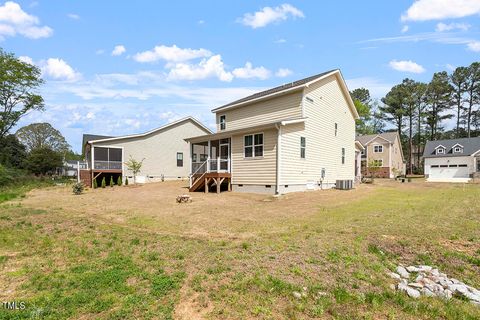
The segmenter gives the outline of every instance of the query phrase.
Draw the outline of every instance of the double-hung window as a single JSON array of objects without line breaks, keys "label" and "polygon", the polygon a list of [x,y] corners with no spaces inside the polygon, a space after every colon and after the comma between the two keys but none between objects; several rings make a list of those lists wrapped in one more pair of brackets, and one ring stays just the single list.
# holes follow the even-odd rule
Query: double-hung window
[{"label": "double-hung window", "polygon": [[177,167],[183,167],[183,154],[182,152],[178,152],[177,155]]},{"label": "double-hung window", "polygon": [[220,131],[221,130],[225,130],[226,128],[226,115],[221,115],[219,118]]},{"label": "double-hung window", "polygon": [[300,158],[305,159],[306,153],[306,138],[304,137],[300,137]]},{"label": "double-hung window", "polygon": [[345,164],[345,148],[342,148],[342,152],[341,161],[342,164]]},{"label": "double-hung window", "polygon": [[244,136],[244,157],[246,158],[259,157],[263,157],[263,133],[258,133],[260,134],[256,134],[248,135]]},{"label": "double-hung window", "polygon": [[374,145],[374,153],[383,153],[383,145]]}]

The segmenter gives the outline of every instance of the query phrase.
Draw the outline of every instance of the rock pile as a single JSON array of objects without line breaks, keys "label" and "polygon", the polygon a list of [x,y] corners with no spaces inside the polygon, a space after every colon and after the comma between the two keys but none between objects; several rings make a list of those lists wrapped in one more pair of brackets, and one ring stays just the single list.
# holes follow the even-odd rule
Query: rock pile
[{"label": "rock pile", "polygon": [[430,266],[422,265],[418,266],[410,266],[406,267],[400,266],[396,267],[396,272],[389,272],[389,276],[399,281],[395,289],[406,293],[413,298],[417,298],[422,295],[432,297],[438,297],[449,300],[453,297],[461,297],[470,301],[470,302],[480,306],[480,291],[463,283],[456,279],[447,277],[446,274],[439,272],[439,270]]}]

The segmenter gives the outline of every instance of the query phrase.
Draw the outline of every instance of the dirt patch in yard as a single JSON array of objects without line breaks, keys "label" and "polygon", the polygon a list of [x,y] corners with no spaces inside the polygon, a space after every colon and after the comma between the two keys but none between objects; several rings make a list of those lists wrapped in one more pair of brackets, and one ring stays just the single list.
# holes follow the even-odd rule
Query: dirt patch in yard
[{"label": "dirt patch in yard", "polygon": [[[119,187],[91,190],[80,196],[73,196],[70,189],[59,187],[32,191],[22,203],[26,206],[49,210],[57,210],[84,217],[108,224],[119,224],[160,233],[180,235],[188,237],[198,237],[240,239],[255,236],[259,234],[280,232],[285,230],[292,219],[302,219],[316,213],[318,206],[326,207],[339,206],[368,196],[375,189],[371,186],[362,186],[356,190],[346,191],[329,190],[295,193],[284,195],[278,198],[266,195],[227,192],[219,194],[191,193],[192,203],[177,204],[175,199],[177,195],[187,193],[186,182],[180,181],[147,184],[140,187]],[[250,227],[255,224],[255,228]]]}]

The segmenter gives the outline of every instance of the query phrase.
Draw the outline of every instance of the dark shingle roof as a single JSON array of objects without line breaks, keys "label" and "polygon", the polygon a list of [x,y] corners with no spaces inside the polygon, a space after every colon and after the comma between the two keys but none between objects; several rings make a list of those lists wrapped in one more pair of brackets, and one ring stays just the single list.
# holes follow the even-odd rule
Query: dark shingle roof
[{"label": "dark shingle roof", "polygon": [[[432,157],[446,157],[463,156],[467,156],[471,155],[480,150],[480,137],[473,138],[462,138],[445,140],[427,141],[424,151],[423,157],[431,158]],[[453,148],[457,143],[464,147],[463,153],[453,153]],[[441,145],[446,148],[445,154],[435,154],[435,148]]]},{"label": "dark shingle roof", "polygon": [[83,138],[82,147],[83,148],[88,141],[95,140],[111,138],[113,138],[113,136],[96,135],[92,134],[83,134]]},{"label": "dark shingle roof", "polygon": [[255,99],[259,98],[275,93],[303,85],[316,79],[324,76],[330,73],[338,70],[339,69],[335,69],[305,78],[289,83],[279,86],[263,91],[254,94],[240,99],[224,105],[216,108],[212,110],[214,112],[219,109],[245,102]]},{"label": "dark shingle roof", "polygon": [[357,135],[356,140],[360,142],[363,146],[370,141],[376,137],[379,136],[387,140],[392,143],[394,142],[397,136],[397,132],[396,131],[394,132],[388,132],[377,134],[366,135],[358,136]]}]

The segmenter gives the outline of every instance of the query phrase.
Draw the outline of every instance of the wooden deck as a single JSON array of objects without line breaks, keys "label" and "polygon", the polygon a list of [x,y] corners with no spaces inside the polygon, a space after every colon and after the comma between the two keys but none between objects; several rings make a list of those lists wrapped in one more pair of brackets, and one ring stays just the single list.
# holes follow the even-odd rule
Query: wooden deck
[{"label": "wooden deck", "polygon": [[220,194],[222,183],[227,182],[228,184],[228,191],[231,191],[231,173],[213,172],[208,172],[210,173],[197,174],[192,177],[192,185],[189,189],[190,192],[194,192],[199,190],[203,188],[205,193],[208,193],[212,188],[216,188],[216,192]]}]

